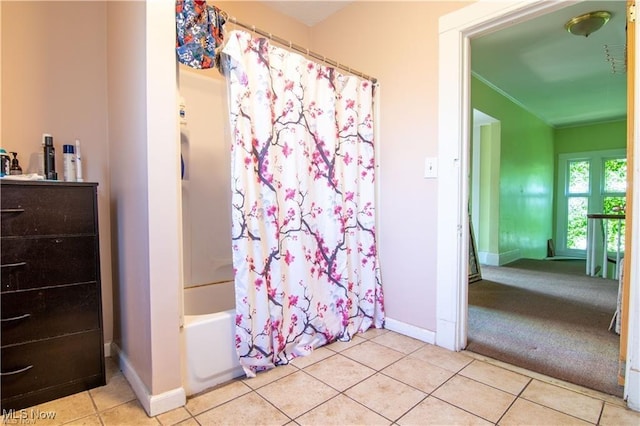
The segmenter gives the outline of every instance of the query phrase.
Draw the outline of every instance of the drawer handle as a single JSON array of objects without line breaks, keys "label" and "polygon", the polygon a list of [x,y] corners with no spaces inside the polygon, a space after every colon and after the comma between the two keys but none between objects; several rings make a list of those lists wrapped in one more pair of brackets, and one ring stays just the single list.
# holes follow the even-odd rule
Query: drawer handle
[{"label": "drawer handle", "polygon": [[26,210],[24,209],[18,208],[15,208],[11,209],[2,209],[1,208],[0,213],[5,214],[13,214],[22,213]]},{"label": "drawer handle", "polygon": [[4,372],[0,373],[0,376],[8,376],[23,373],[33,368],[33,364],[28,366],[21,369],[16,370],[7,372]]},{"label": "drawer handle", "polygon": [[0,322],[3,322],[16,321],[28,318],[32,315],[28,313],[22,315],[9,318],[6,318],[0,319]]},{"label": "drawer handle", "polygon": [[18,263],[13,263],[0,265],[1,268],[10,267],[18,267],[25,266],[26,264],[26,262],[16,262]]}]

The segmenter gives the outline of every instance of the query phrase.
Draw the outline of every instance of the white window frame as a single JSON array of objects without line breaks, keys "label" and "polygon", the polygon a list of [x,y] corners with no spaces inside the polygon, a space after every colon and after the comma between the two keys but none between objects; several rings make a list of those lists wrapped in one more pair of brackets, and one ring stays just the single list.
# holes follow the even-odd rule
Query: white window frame
[{"label": "white window frame", "polygon": [[605,160],[619,158],[626,158],[626,149],[613,149],[611,150],[604,150],[559,154],[558,159],[558,173],[556,197],[556,249],[556,255],[582,258],[586,257],[586,250],[572,249],[567,248],[567,231],[568,209],[568,186],[569,174],[568,165],[570,161],[580,161],[585,160],[589,161],[589,193],[574,196],[588,196],[588,214],[601,213],[604,196],[604,187],[603,164]]}]

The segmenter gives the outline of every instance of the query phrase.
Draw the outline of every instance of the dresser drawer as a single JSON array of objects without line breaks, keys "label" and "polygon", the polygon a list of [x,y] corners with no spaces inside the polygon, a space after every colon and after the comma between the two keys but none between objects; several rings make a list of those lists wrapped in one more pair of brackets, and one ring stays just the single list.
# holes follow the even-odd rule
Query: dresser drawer
[{"label": "dresser drawer", "polygon": [[101,308],[99,304],[100,297],[97,282],[86,283],[15,292],[4,293],[0,295],[1,309],[1,345],[4,346],[44,339],[77,332],[91,330],[100,328],[100,316]]},{"label": "dresser drawer", "polygon": [[2,401],[9,400],[14,396],[49,387],[62,385],[71,382],[94,376],[104,376],[102,333],[100,329],[61,337],[2,348],[1,357]]},{"label": "dresser drawer", "polygon": [[1,291],[12,291],[74,283],[98,281],[97,248],[97,236],[78,236],[73,237],[12,238],[2,238],[1,242],[2,248],[0,256],[1,262],[0,275]]},{"label": "dresser drawer", "polygon": [[43,235],[84,234],[96,234],[96,211],[95,188],[91,186],[68,186],[51,183],[47,185],[33,185],[3,184],[0,193],[1,198],[0,209],[2,217],[0,233],[3,237],[10,236]]}]

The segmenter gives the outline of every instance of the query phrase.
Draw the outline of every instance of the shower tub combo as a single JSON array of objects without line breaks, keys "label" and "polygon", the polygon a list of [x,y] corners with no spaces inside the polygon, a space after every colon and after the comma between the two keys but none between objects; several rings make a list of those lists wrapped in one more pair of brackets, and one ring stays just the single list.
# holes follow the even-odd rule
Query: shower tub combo
[{"label": "shower tub combo", "polygon": [[219,384],[237,377],[243,376],[244,372],[239,363],[235,347],[235,294],[233,281],[184,288],[184,294],[183,359],[182,367],[185,391],[188,396],[198,393]]}]

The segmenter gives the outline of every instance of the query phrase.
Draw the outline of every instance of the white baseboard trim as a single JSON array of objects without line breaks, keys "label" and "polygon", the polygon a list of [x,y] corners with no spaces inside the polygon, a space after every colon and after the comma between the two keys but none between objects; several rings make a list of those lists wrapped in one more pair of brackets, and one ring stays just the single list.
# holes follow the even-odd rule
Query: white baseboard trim
[{"label": "white baseboard trim", "polygon": [[516,249],[506,252],[500,253],[499,265],[501,266],[517,260],[521,258],[521,254],[520,249]]},{"label": "white baseboard trim", "polygon": [[413,325],[409,324],[387,317],[385,320],[385,328],[392,331],[417,339],[430,344],[435,344],[435,333],[429,330],[423,329]]},{"label": "white baseboard trim", "polygon": [[184,406],[186,403],[186,391],[182,386],[157,395],[151,395],[149,404],[150,408],[147,412],[152,417],[172,410]]},{"label": "white baseboard trim", "polygon": [[452,321],[447,319],[442,318],[437,320],[437,332],[435,335],[435,345],[445,348],[452,351],[457,351],[463,348],[457,348],[457,341],[452,337],[456,335],[455,330],[455,325]]},{"label": "white baseboard trim", "polygon": [[627,401],[628,408],[635,411],[640,411],[640,371],[630,368],[628,368],[625,375],[625,382],[624,397]]},{"label": "white baseboard trim", "polygon": [[499,266],[500,257],[499,254],[495,253],[487,252],[478,252],[478,260],[481,265],[495,266]]},{"label": "white baseboard trim", "polygon": [[104,354],[105,358],[110,357],[112,356],[111,351],[111,343],[113,342],[106,342],[108,343],[104,343]]},{"label": "white baseboard trim", "polygon": [[127,357],[114,342],[110,346],[120,368],[133,390],[139,401],[149,417],[152,417],[185,405],[186,403],[186,393],[183,386],[157,395],[150,394],[147,388],[129,361]]}]

